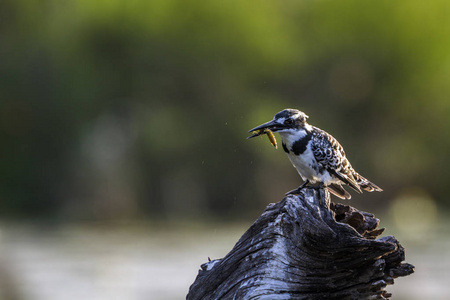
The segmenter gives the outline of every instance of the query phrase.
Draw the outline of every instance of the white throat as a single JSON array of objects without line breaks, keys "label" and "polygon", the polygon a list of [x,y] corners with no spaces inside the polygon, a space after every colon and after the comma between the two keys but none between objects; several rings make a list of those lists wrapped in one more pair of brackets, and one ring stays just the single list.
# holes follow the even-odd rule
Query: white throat
[{"label": "white throat", "polygon": [[288,147],[291,147],[293,143],[301,139],[307,135],[312,129],[311,125],[307,124],[305,124],[304,128],[298,129],[293,129],[285,131],[281,131],[277,133],[279,133],[282,140]]}]

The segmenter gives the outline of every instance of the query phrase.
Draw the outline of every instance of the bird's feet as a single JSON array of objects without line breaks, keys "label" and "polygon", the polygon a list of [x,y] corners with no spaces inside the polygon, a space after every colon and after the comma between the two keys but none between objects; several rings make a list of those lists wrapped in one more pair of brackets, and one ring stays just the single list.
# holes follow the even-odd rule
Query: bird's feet
[{"label": "bird's feet", "polygon": [[311,187],[316,190],[320,190],[324,188],[325,186],[323,182],[320,182],[318,185],[314,186]]},{"label": "bird's feet", "polygon": [[[309,180],[306,180],[302,185],[297,188],[286,193],[285,195],[293,195],[300,194],[301,190],[307,186],[308,183],[309,185]],[[309,186],[312,188],[316,190],[320,190],[324,188],[324,183],[322,182],[318,183],[320,184],[313,186]]]},{"label": "bird's feet", "polygon": [[293,195],[300,194],[301,190],[306,187],[306,186],[309,182],[309,180],[306,180],[302,185],[295,189],[290,191],[285,194],[286,196],[289,195]]}]

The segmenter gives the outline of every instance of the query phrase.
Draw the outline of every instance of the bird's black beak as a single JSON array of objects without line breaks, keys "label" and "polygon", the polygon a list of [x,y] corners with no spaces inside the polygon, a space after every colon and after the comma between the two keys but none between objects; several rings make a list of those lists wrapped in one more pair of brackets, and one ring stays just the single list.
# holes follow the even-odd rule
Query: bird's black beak
[{"label": "bird's black beak", "polygon": [[[257,131],[265,129],[268,129],[275,132],[276,131],[285,128],[284,126],[278,123],[277,123],[274,120],[267,122],[256,127],[248,131],[250,132]],[[247,137],[250,138],[260,135],[261,134],[252,134],[254,135]]]},{"label": "bird's black beak", "polygon": [[280,125],[279,124],[272,120],[272,121],[267,122],[256,127],[248,131],[251,132],[256,131],[264,129],[267,129],[272,130],[272,128],[278,125]]}]

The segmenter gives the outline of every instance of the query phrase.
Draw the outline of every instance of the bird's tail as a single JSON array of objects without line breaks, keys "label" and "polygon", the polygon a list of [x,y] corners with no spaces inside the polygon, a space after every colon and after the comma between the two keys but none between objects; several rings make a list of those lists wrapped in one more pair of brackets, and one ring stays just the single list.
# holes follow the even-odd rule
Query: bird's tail
[{"label": "bird's tail", "polygon": [[327,185],[328,190],[333,194],[338,197],[342,199],[350,199],[351,197],[350,193],[349,193],[339,184],[332,184],[328,186]]},{"label": "bird's tail", "polygon": [[379,192],[383,191],[382,189],[367,179],[355,172],[354,177],[355,178],[358,185],[363,189],[369,192],[371,192],[375,191]]}]

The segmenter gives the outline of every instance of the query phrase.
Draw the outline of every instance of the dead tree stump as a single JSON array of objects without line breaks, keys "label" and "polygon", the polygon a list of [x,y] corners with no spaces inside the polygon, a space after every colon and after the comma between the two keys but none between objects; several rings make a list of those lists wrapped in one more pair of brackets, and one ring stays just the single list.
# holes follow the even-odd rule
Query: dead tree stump
[{"label": "dead tree stump", "polygon": [[300,195],[289,195],[276,204],[269,204],[264,212],[240,239],[234,247],[224,258],[211,261],[203,264],[195,281],[190,288],[186,299],[388,299],[391,295],[384,289],[388,285],[394,283],[394,278],[408,275],[414,272],[414,266],[403,262],[405,258],[405,250],[392,235],[376,239],[385,229],[377,229],[379,222],[373,215],[345,205],[331,203],[328,191],[305,188]]}]

